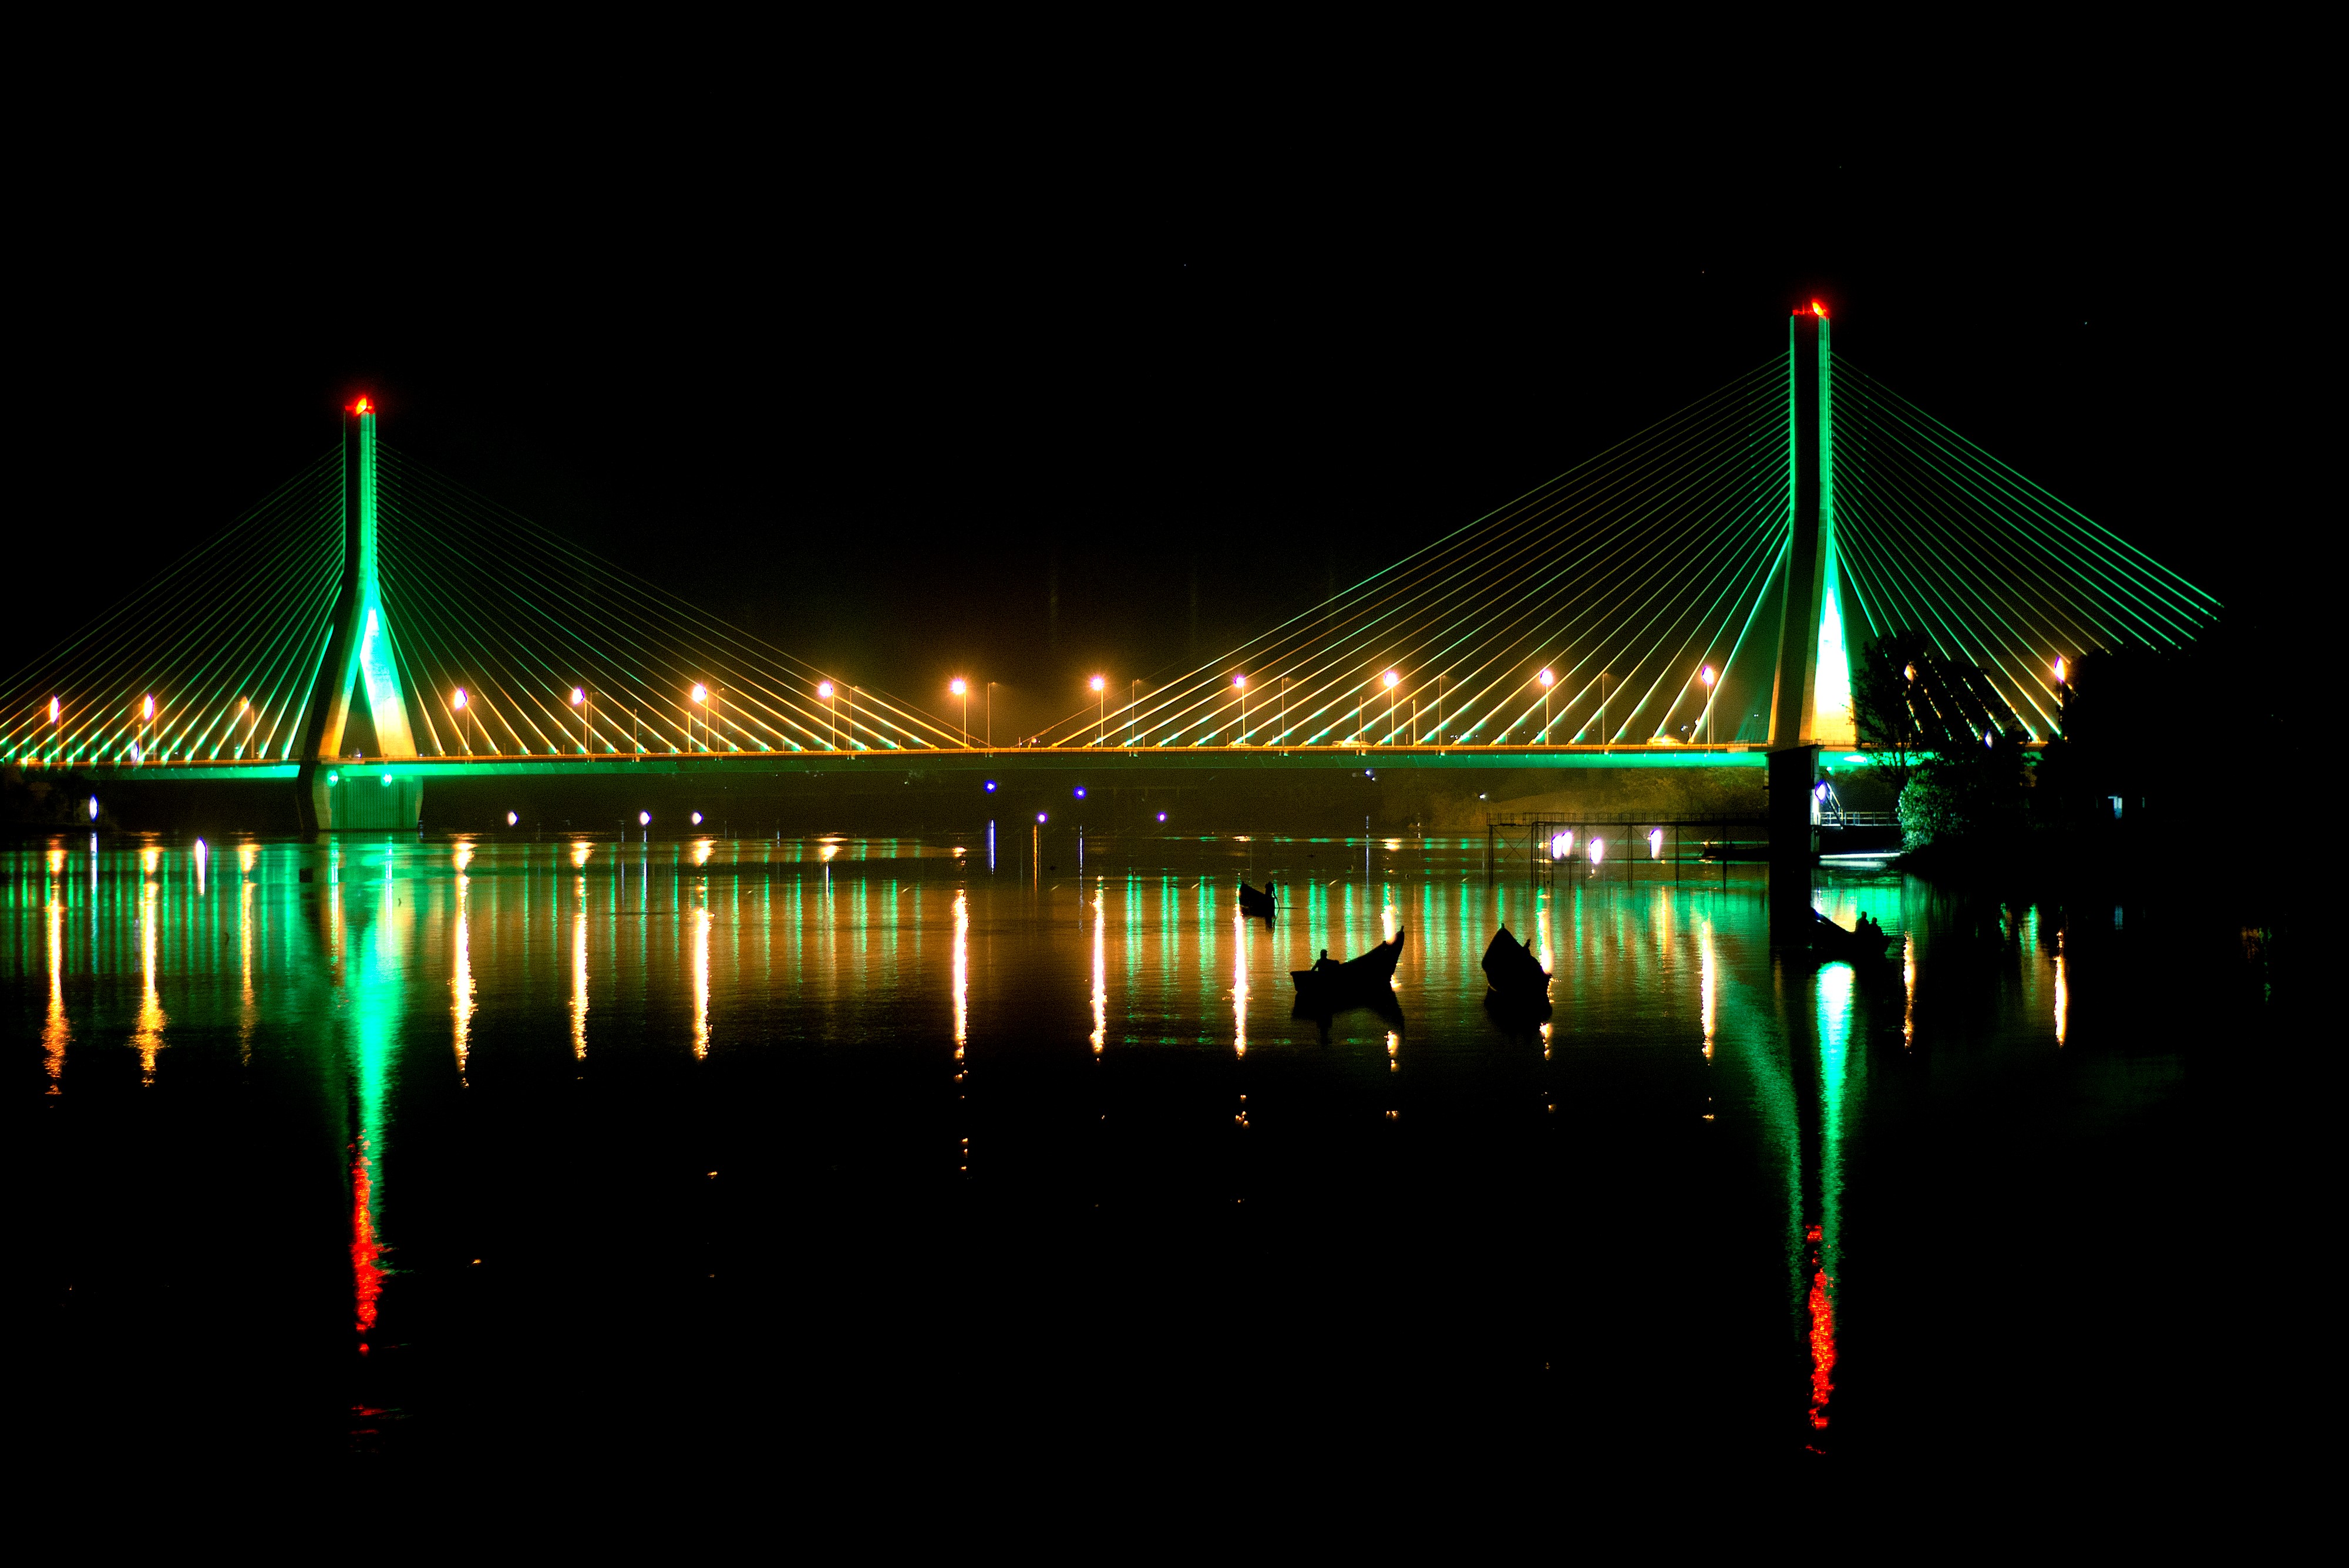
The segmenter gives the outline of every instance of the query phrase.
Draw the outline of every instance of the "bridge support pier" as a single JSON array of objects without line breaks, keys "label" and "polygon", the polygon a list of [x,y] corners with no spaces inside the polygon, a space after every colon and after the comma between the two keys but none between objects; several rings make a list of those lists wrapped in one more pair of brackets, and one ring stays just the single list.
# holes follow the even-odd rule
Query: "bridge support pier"
[{"label": "bridge support pier", "polygon": [[1812,921],[1811,875],[1818,857],[1818,815],[1816,791],[1820,747],[1815,744],[1790,747],[1769,753],[1765,806],[1769,835],[1768,905],[1774,939],[1807,940]]},{"label": "bridge support pier", "polygon": [[302,790],[302,803],[309,809],[304,826],[319,831],[414,831],[419,823],[425,780],[412,774],[395,774],[378,767],[319,763]]}]

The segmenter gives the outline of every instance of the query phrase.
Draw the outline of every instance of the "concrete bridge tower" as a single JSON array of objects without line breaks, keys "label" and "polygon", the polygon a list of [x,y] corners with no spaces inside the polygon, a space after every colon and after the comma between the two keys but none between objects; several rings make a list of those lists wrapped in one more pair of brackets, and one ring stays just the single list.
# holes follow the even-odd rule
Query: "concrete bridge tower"
[{"label": "concrete bridge tower", "polygon": [[374,760],[414,759],[418,754],[401,683],[392,628],[383,606],[378,566],[379,496],[375,408],[364,395],[345,410],[344,481],[345,556],[341,587],[329,622],[327,644],[305,712],[296,755],[301,764],[296,797],[305,827],[326,829],[413,829],[420,810],[421,780],[355,766],[349,745],[354,691],[363,697],[376,742]]},{"label": "concrete bridge tower", "polygon": [[1824,308],[1816,303],[1791,317],[1789,357],[1791,517],[1769,734],[1768,807],[1772,850],[1771,898],[1774,925],[1795,930],[1808,927],[1810,868],[1817,856],[1817,762],[1822,746],[1849,747],[1857,742],[1851,711],[1849,666],[1841,610],[1834,523],[1834,466],[1830,324]]}]

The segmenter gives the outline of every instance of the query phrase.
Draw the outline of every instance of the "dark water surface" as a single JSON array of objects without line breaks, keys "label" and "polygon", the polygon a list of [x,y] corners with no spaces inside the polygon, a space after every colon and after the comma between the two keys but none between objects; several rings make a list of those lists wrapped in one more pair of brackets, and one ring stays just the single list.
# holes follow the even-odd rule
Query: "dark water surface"
[{"label": "dark water surface", "polygon": [[[1697,1455],[1904,1456],[1947,1446],[2160,1448],[2193,1419],[2152,1370],[2202,1330],[2183,1272],[2209,1241],[2218,1116],[2234,1057],[2272,1033],[2259,933],[2182,924],[2106,901],[2062,909],[1958,898],[1881,871],[1822,876],[1819,906],[1897,932],[1894,960],[1873,973],[1772,952],[1758,872],[1573,864],[1549,886],[1486,882],[1481,841],[1117,840],[990,846],[965,841],[32,841],[2,855],[18,1278],[39,1420],[149,1451],[574,1453],[862,1432],[888,1442],[1041,1434],[1075,1449],[1212,1431]],[[1293,1019],[1289,969],[1365,948],[1404,925],[1399,1018]],[[1549,1024],[1504,1026],[1486,1012],[1478,959],[1496,922],[1527,934],[1556,971]],[[1237,914],[1238,873],[1294,885],[1272,928]]]}]

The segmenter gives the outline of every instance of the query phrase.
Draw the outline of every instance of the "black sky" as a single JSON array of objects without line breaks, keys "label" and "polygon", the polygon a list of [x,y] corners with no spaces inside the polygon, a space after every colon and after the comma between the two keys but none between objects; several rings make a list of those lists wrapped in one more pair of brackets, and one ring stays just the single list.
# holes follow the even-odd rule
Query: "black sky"
[{"label": "black sky", "polygon": [[1920,109],[1918,122],[1760,136],[1747,112],[1631,134],[1538,105],[1446,124],[1358,99],[1330,116],[1057,117],[1048,106],[899,101],[855,118],[662,115],[572,98],[559,133],[505,119],[412,124],[345,147],[318,129],[195,107],[164,134],[44,140],[20,195],[12,568],[26,575],[0,652],[13,669],[336,441],[338,405],[372,391],[388,442],[819,664],[945,711],[950,673],[1009,683],[1007,719],[1034,723],[1079,706],[1083,675],[1151,676],[1203,659],[1784,350],[1786,311],[1815,295],[1833,309],[1838,351],[2130,539],[2236,602],[2307,580],[2324,407],[2302,390],[2333,331],[2321,274],[2325,180],[2285,107],[2252,117],[2151,92],[2044,112],[2019,88]]}]

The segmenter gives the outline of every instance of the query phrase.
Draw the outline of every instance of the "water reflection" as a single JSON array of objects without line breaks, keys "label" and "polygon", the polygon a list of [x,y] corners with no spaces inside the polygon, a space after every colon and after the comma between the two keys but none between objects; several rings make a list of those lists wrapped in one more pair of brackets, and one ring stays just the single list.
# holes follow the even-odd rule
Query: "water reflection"
[{"label": "water reflection", "polygon": [[44,880],[46,928],[45,938],[48,986],[48,1003],[43,1029],[43,1044],[49,1095],[62,1093],[61,1081],[72,1030],[67,1020],[64,993],[64,905],[63,874],[67,857],[63,849],[51,849],[47,857],[47,875]]},{"label": "water reflection", "polygon": [[476,1002],[471,958],[470,896],[471,879],[467,873],[475,853],[471,842],[460,842],[453,853],[454,879],[453,964],[450,979],[453,1055],[461,1080],[470,1058],[470,1034]]},{"label": "water reflection", "polygon": [[1815,1431],[1827,1428],[1836,1359],[1836,1315],[1840,1273],[1847,1096],[1853,1066],[1851,1038],[1854,972],[1849,964],[1823,965],[1816,979],[1819,1099],[1818,1220],[1806,1231],[1811,1274],[1807,1293],[1812,1366],[1809,1418]]},{"label": "water reflection", "polygon": [[167,1021],[157,983],[160,887],[155,877],[160,852],[150,848],[143,852],[143,879],[138,919],[142,988],[131,1044],[140,1054],[141,1085],[153,1086],[157,1057],[164,1046],[163,1033]]},{"label": "water reflection", "polygon": [[[233,884],[212,885],[191,845],[98,846],[84,880],[78,838],[5,857],[13,940],[0,953],[20,988],[27,1056],[37,1014],[43,1094],[131,1091],[125,1054],[71,1045],[130,1040],[141,1086],[217,1058],[324,1085],[346,1194],[351,1316],[359,1347],[387,1343],[411,1299],[400,1271],[418,1267],[416,1117],[449,1114],[409,1085],[483,1084],[534,1063],[592,1086],[638,1053],[703,1061],[722,1018],[730,1045],[692,1080],[717,1085],[741,1058],[780,1059],[814,1042],[849,1067],[911,1043],[945,1118],[923,1134],[931,1162],[955,1139],[957,1173],[992,1179],[1012,1147],[987,1097],[1019,1075],[995,1073],[993,1052],[1074,1065],[1102,1096],[1157,1058],[1214,1074],[1213,1119],[1246,1128],[1251,1161],[1291,1137],[1281,1094],[1321,1096],[1357,1128],[1382,1120],[1428,1127],[1428,1085],[1472,1104],[1476,1085],[1504,1081],[1520,1115],[1534,1102],[1603,1121],[1616,1109],[1590,1064],[1651,1054],[1671,1064],[1619,1069],[1671,1080],[1674,1125],[1744,1145],[1730,1169],[1763,1173],[1782,1420],[1843,1436],[1839,1385],[1863,1366],[1872,1285],[1847,1271],[1847,1178],[1865,1119],[1868,1039],[1891,1051],[1893,979],[1773,957],[1758,878],[1701,888],[1568,879],[1545,888],[1485,883],[1478,854],[1367,874],[1344,844],[1308,863],[1294,845],[1250,844],[1256,878],[1274,871],[1294,896],[1268,928],[1230,908],[1230,867],[1096,837],[1086,846],[1093,882],[1035,886],[1017,863],[992,879],[979,857],[940,846],[729,842],[704,837],[676,845],[347,842],[235,846]],[[1323,948],[1348,957],[1408,926],[1412,934],[1397,980],[1412,1021],[1342,1013],[1328,1037],[1291,1018],[1288,978]],[[1899,1040],[1912,1050],[1954,1032],[1921,976],[1965,944],[1934,947],[1899,879],[1822,891],[1839,921],[1865,911],[1899,931]],[[1479,960],[1493,927],[1525,930],[1553,975],[1554,1018],[1506,1033],[1485,1014]],[[2046,944],[2053,985],[2034,960],[1985,980],[2013,1026],[2069,1041],[2072,954],[2054,917],[2013,929]],[[951,1049],[957,1096],[928,1075]],[[969,1159],[975,1128],[987,1127],[985,1167]],[[1414,1044],[1413,1074],[1400,1074],[1404,1033]]]},{"label": "water reflection", "polygon": [[2054,937],[2054,1029],[2056,1044],[2060,1048],[2065,1044],[2068,1023],[2068,993],[2065,955],[2064,951],[2063,932],[2058,929]]},{"label": "water reflection", "polygon": [[1107,1034],[1105,939],[1106,935],[1106,913],[1098,884],[1094,895],[1092,947],[1092,988],[1091,996],[1092,1028],[1089,1042],[1096,1057],[1101,1055],[1104,1048]]}]

